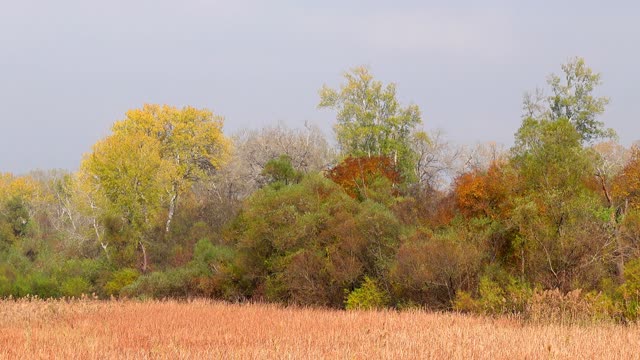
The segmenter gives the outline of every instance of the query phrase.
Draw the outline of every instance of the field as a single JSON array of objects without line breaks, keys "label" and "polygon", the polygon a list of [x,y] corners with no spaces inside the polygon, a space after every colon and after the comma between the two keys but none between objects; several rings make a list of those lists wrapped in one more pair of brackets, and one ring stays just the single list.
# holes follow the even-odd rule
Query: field
[{"label": "field", "polygon": [[510,319],[495,319],[455,314],[442,314],[417,311],[350,312],[315,309],[285,308],[273,305],[238,305],[199,300],[187,302],[169,301],[153,301],[149,302],[84,300],[78,301],[0,300],[0,359],[47,358],[86,359],[132,358],[141,359],[207,358],[214,359],[263,359],[267,358],[308,359],[328,358],[351,359],[484,358],[488,359],[589,358],[640,358],[640,327],[613,325],[585,326],[533,325]]}]

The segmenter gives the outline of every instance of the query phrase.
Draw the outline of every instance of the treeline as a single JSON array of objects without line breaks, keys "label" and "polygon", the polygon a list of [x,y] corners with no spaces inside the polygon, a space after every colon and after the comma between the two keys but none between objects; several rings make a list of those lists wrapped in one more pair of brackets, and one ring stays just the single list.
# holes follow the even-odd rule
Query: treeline
[{"label": "treeline", "polygon": [[264,301],[343,308],[421,307],[493,314],[509,313],[535,317],[636,320],[640,301],[640,148],[618,145],[615,134],[599,120],[609,99],[593,95],[601,79],[577,57],[562,66],[562,75],[550,75],[547,89],[524,96],[522,124],[509,151],[491,144],[469,149],[448,145],[439,134],[420,131],[421,113],[417,106],[402,106],[397,100],[395,86],[374,80],[366,67],[349,71],[339,89],[321,88],[319,107],[336,111],[335,149],[316,128],[292,129],[272,127],[228,137],[222,133],[223,119],[207,110],[151,105],[127,112],[124,119],[115,123],[111,135],[94,145],[77,172],[35,172],[25,176],[0,176],[0,296],[60,297],[93,294],[102,297],[210,297],[232,301]]}]

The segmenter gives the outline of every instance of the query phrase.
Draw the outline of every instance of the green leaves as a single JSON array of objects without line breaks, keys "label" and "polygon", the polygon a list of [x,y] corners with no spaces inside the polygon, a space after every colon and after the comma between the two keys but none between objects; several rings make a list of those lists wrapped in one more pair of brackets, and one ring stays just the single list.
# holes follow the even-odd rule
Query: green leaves
[{"label": "green leaves", "polygon": [[569,187],[574,188],[582,186],[582,181],[593,173],[591,164],[588,154],[581,144],[581,136],[575,128],[567,119],[563,118],[553,121],[528,118],[524,120],[521,127],[516,135],[516,143],[512,151],[514,156],[513,162],[520,171],[528,186],[533,189],[548,188],[565,189]]},{"label": "green leaves", "polygon": [[399,243],[401,230],[399,222],[386,206],[370,201],[359,202],[350,197],[336,184],[318,175],[304,177],[300,183],[280,188],[266,187],[255,193],[246,203],[242,213],[235,223],[233,237],[237,242],[239,254],[237,262],[245,280],[250,278],[248,292],[258,296],[257,292],[264,291],[270,300],[310,304],[343,306],[345,288],[351,290],[362,276],[369,275],[378,279],[383,278],[391,263]]},{"label": "green leaves", "polygon": [[277,158],[272,159],[266,163],[261,175],[266,177],[268,183],[276,187],[297,183],[301,180],[303,173],[294,169],[291,163],[291,158],[286,155],[282,155]]},{"label": "green leaves", "polygon": [[387,156],[393,159],[395,165],[401,169],[404,176],[408,179],[415,175],[412,171],[415,160],[415,155],[410,147],[411,135],[416,126],[422,122],[419,107],[412,105],[405,108],[401,107],[396,97],[396,89],[394,84],[389,84],[385,87],[380,81],[375,81],[366,67],[357,67],[344,75],[346,83],[341,86],[339,91],[323,86],[319,92],[320,98],[319,108],[330,108],[337,111],[335,130],[337,140],[343,155],[356,157]]},{"label": "green leaves", "polygon": [[538,120],[556,121],[562,119],[569,121],[576,129],[583,143],[589,143],[598,139],[614,137],[616,133],[611,129],[606,129],[598,117],[603,114],[610,98],[604,97],[596,97],[593,93],[601,83],[600,74],[595,72],[585,64],[584,58],[574,57],[561,66],[563,75],[550,74],[547,82],[551,89],[552,95],[545,97],[540,89],[533,96],[529,94],[525,95],[524,106],[528,113],[524,117],[532,117]]}]

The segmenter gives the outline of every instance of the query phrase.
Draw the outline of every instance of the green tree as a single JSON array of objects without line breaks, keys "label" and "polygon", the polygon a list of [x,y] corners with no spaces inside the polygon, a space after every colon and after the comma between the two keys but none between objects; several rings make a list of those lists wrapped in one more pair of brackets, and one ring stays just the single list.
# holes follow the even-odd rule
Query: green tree
[{"label": "green tree", "polygon": [[523,178],[527,181],[526,186],[533,190],[548,189],[546,190],[556,189],[560,190],[573,189],[583,186],[583,181],[594,173],[593,165],[587,152],[582,146],[580,134],[566,117],[556,120],[539,120],[531,118],[526,118],[517,133],[515,145],[512,151],[514,156],[513,161],[518,168]]},{"label": "green tree", "polygon": [[242,294],[254,298],[265,297],[270,300],[310,305],[343,306],[345,291],[353,290],[365,274],[377,280],[383,279],[391,264],[398,246],[401,228],[399,222],[389,210],[380,204],[369,201],[360,202],[348,196],[339,185],[319,175],[309,175],[298,184],[277,188],[269,186],[257,191],[246,202],[241,213],[234,223],[232,237],[238,249],[236,280]]},{"label": "green tree", "polygon": [[601,76],[586,65],[584,59],[575,56],[562,66],[562,75],[551,74],[547,81],[551,89],[552,95],[545,97],[541,91],[537,91],[535,95],[526,95],[524,100],[525,116],[540,119],[545,119],[553,121],[561,119],[566,119],[575,127],[583,142],[587,143],[599,138],[611,137],[615,135],[613,130],[604,128],[603,122],[599,121],[598,117],[603,114],[609,101],[608,97],[598,97],[594,95],[594,91],[601,83]]},{"label": "green tree", "polygon": [[287,185],[297,183],[301,180],[303,173],[297,170],[292,166],[290,157],[286,155],[280,155],[279,157],[272,159],[265,164],[262,174],[266,178],[268,183],[276,186]]},{"label": "green tree", "polygon": [[346,84],[341,85],[339,90],[332,89],[325,85],[320,91],[320,108],[329,108],[337,110],[337,123],[334,128],[339,146],[343,155],[356,157],[367,156],[389,156],[407,179],[414,176],[415,153],[411,150],[411,135],[417,125],[421,124],[421,115],[418,106],[414,105],[402,107],[396,97],[396,86],[392,83],[384,86],[382,82],[375,80],[366,67],[358,67],[345,74]]},{"label": "green tree", "polygon": [[532,279],[534,283],[540,283],[549,288],[557,287],[566,292],[575,286],[591,288],[598,285],[592,280],[608,275],[606,269],[611,267],[613,244],[605,226],[609,218],[598,216],[603,208],[599,195],[586,185],[594,180],[595,166],[590,152],[582,146],[582,137],[570,120],[564,117],[556,120],[526,118],[516,136],[512,162],[521,180],[512,197],[513,209],[507,223],[518,233],[512,246],[520,251],[521,272]]}]

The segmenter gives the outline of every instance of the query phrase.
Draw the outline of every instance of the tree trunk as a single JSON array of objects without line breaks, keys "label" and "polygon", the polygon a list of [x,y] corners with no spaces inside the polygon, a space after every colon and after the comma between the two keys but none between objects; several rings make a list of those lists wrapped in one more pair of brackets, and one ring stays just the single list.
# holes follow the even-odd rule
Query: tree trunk
[{"label": "tree trunk", "polygon": [[142,273],[146,273],[148,268],[148,259],[146,249],[142,241],[139,243],[143,256],[143,262],[142,269]]},{"label": "tree trunk", "polygon": [[173,190],[173,194],[170,200],[168,216],[165,229],[165,233],[169,233],[170,229],[170,225],[175,212],[176,202],[177,204],[178,193],[177,193],[175,184],[174,183],[172,190]]}]

